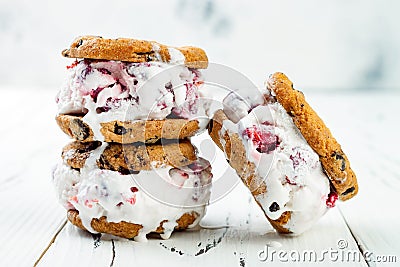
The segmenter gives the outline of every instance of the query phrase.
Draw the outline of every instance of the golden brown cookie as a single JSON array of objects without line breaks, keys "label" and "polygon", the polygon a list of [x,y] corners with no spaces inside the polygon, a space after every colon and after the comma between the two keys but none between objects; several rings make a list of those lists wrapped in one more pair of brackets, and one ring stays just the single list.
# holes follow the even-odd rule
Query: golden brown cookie
[{"label": "golden brown cookie", "polygon": [[87,159],[90,156],[91,152],[101,145],[101,142],[97,141],[83,143],[75,141],[68,144],[63,148],[61,156],[65,163],[71,167],[71,168],[78,169],[82,168],[84,166]]},{"label": "golden brown cookie", "polygon": [[345,154],[342,150],[340,145],[333,136],[329,129],[322,120],[306,101],[303,93],[293,88],[293,84],[284,73],[275,73],[268,78],[267,87],[275,94],[278,101],[292,118],[295,124],[302,134],[305,139],[313,150],[318,154],[323,167],[342,201],[348,200],[357,194],[358,190],[358,186],[356,177],[350,166],[350,162]]},{"label": "golden brown cookie", "polygon": [[133,62],[147,62],[156,61],[169,63],[172,56],[170,50],[175,49],[181,52],[185,59],[185,65],[188,67],[201,69],[208,67],[208,59],[206,53],[200,48],[188,46],[182,47],[172,47],[161,44],[154,41],[148,41],[124,38],[112,39],[107,39],[97,36],[82,36],[75,39],[69,48],[62,51],[62,56],[73,58],[83,58],[94,59],[111,60]]},{"label": "golden brown cookie", "polygon": [[[145,170],[151,170],[162,165],[167,165],[175,167],[179,167],[186,166],[196,160],[196,151],[194,146],[187,140],[181,140],[174,142],[168,142],[160,144],[144,145],[146,144],[129,144],[125,145],[114,143],[109,143],[97,161],[98,168],[108,170],[117,171],[123,174],[127,174]],[[101,145],[101,142],[91,142],[83,143],[74,141],[63,148],[62,157],[66,164],[75,169],[79,169],[83,168],[87,159],[92,151]]]},{"label": "golden brown cookie", "polygon": [[[122,221],[117,223],[113,222],[108,222],[106,217],[104,216],[100,218],[93,218],[91,222],[91,227],[96,231],[100,233],[105,233],[121,237],[130,239],[136,237],[143,225]],[[185,213],[176,221],[178,224],[175,228],[175,230],[183,230],[187,228],[194,222],[199,215],[195,211],[190,213]],[[67,217],[70,222],[74,225],[84,230],[86,230],[82,223],[77,210],[69,210],[67,213]],[[153,232],[162,234],[164,231],[163,227],[163,223],[168,221],[161,221],[159,227]]]},{"label": "golden brown cookie", "polygon": [[[154,143],[162,139],[183,139],[195,135],[199,128],[199,123],[197,120],[173,119],[167,119],[163,120],[153,120],[129,122],[115,121],[100,123],[101,126],[100,131],[104,138],[104,142],[111,142],[127,144],[137,142]],[[83,121],[82,116],[76,115],[57,115],[56,120],[61,130],[69,136],[80,142],[86,142],[95,141],[95,139],[93,131],[88,124]]]},{"label": "golden brown cookie", "polygon": [[56,121],[61,130],[69,136],[73,138],[78,141],[85,142],[95,141],[94,140],[94,134],[91,128],[82,120],[82,116],[76,115],[57,115],[56,117]]}]

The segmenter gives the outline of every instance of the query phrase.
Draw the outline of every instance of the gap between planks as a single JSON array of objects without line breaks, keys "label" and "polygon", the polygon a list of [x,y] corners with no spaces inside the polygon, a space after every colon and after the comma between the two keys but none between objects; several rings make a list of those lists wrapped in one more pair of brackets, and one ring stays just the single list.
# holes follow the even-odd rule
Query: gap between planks
[{"label": "gap between planks", "polygon": [[67,224],[67,220],[66,219],[62,225],[61,225],[52,238],[39,257],[34,264],[34,267],[36,267],[40,262],[40,261],[46,253],[50,248],[57,238],[57,237],[59,234],[63,229],[66,225]]},{"label": "gap between planks", "polygon": [[340,214],[351,235],[356,243],[359,251],[361,254],[364,260],[364,262],[367,266],[371,266],[369,262],[365,259],[365,253],[366,249],[364,244],[361,243],[361,241],[354,233],[346,219],[346,218],[339,207],[337,207]]}]

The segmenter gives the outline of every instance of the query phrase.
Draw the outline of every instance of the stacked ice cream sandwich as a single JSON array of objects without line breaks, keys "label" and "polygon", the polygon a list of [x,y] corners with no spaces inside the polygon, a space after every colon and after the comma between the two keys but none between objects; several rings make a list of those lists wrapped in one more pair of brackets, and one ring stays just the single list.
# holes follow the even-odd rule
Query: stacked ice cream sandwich
[{"label": "stacked ice cream sandwich", "polygon": [[126,238],[145,239],[147,234],[153,232],[160,233],[163,238],[168,238],[174,230],[196,226],[204,214],[206,205],[209,200],[212,174],[209,162],[196,156],[196,150],[188,138],[205,128],[208,122],[200,99],[202,80],[200,69],[206,68],[208,64],[207,56],[202,49],[193,47],[170,47],[156,42],[130,39],[108,39],[85,35],[74,40],[70,47],[62,52],[63,56],[76,59],[68,67],[68,80],[57,96],[58,112],[56,119],[62,131],[75,140],[63,148],[61,160],[54,172],[54,182],[60,202],[67,209],[68,219],[72,224],[93,233],[105,233]]}]

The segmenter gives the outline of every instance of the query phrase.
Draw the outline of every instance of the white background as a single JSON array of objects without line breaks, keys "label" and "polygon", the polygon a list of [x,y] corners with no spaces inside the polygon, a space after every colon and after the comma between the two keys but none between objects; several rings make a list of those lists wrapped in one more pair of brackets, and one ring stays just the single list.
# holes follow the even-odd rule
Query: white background
[{"label": "white background", "polygon": [[76,36],[89,34],[107,37],[130,37],[154,40],[175,46],[193,45],[205,48],[211,62],[225,64],[238,70],[252,79],[260,87],[268,74],[277,71],[286,72],[302,90],[391,90],[400,88],[400,37],[399,0],[348,0],[326,1],[312,0],[292,1],[184,0],[160,1],[97,0],[93,1],[59,0],[55,1],[37,0],[0,0],[0,88],[47,88],[56,91],[62,83],[65,75],[65,67],[70,61],[62,58],[60,53]]}]

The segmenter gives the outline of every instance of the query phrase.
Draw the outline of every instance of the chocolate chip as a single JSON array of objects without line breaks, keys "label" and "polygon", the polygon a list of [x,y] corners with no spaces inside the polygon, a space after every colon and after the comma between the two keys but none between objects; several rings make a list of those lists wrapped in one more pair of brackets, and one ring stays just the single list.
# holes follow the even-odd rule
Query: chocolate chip
[{"label": "chocolate chip", "polygon": [[81,154],[89,152],[95,149],[100,146],[99,142],[97,141],[93,141],[95,142],[90,142],[84,143],[83,142],[82,147],[77,148],[76,151],[77,153]]},{"label": "chocolate chip", "polygon": [[83,141],[87,139],[90,135],[90,129],[88,125],[79,119],[74,119],[72,122],[73,125],[78,127],[77,128],[77,129],[71,125],[73,127],[70,127],[73,134],[77,139],[79,141]]},{"label": "chocolate chip", "polygon": [[214,125],[213,126],[213,122],[212,118],[209,122],[208,127],[208,132],[211,133]]},{"label": "chocolate chip", "polygon": [[273,202],[269,208],[270,213],[271,212],[275,212],[279,210],[280,208],[279,204],[275,202]]},{"label": "chocolate chip", "polygon": [[353,192],[354,192],[355,188],[354,186],[349,188],[347,190],[341,194],[342,195],[344,196]]},{"label": "chocolate chip", "polygon": [[226,159],[227,163],[230,164],[230,160]]},{"label": "chocolate chip", "polygon": [[100,169],[105,169],[106,163],[104,160],[104,159],[103,155],[101,155],[97,162],[98,165]]},{"label": "chocolate chip", "polygon": [[331,156],[336,158],[336,160],[342,160],[343,158],[343,156],[336,152],[333,152]]},{"label": "chocolate chip", "polygon": [[111,170],[113,169],[111,165],[106,161],[104,155],[101,155],[99,159],[98,158],[97,163],[100,169],[106,169]]},{"label": "chocolate chip", "polygon": [[141,172],[139,171],[130,170],[130,174],[138,174]]},{"label": "chocolate chip", "polygon": [[289,111],[291,112],[288,112],[288,114],[290,117],[294,117],[295,115],[293,111]]},{"label": "chocolate chip", "polygon": [[346,167],[346,163],[343,159],[341,167],[341,171],[345,171]]},{"label": "chocolate chip", "polygon": [[87,147],[82,147],[84,148],[80,148],[76,149],[76,151],[78,154],[82,154],[88,152]]},{"label": "chocolate chip", "polygon": [[123,175],[127,175],[131,173],[128,169],[124,168],[121,166],[119,166],[117,171],[121,174]]},{"label": "chocolate chip", "polygon": [[83,44],[83,40],[81,38],[76,45],[75,47],[77,48],[81,46]]},{"label": "chocolate chip", "polygon": [[304,106],[304,104],[299,105],[303,108]]},{"label": "chocolate chip", "polygon": [[114,133],[118,135],[123,135],[127,133],[126,127],[125,129],[124,127],[119,125],[116,123],[115,122],[114,129]]},{"label": "chocolate chip", "polygon": [[346,169],[346,162],[343,156],[340,154],[336,152],[335,152],[330,156],[335,157],[336,160],[340,160],[342,161],[340,170],[343,171]]},{"label": "chocolate chip", "polygon": [[99,141],[95,141],[91,142],[88,142],[88,147],[87,145],[86,150],[85,152],[94,150],[94,149],[98,148],[101,144],[101,142]]}]

